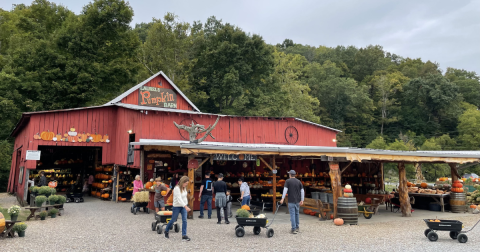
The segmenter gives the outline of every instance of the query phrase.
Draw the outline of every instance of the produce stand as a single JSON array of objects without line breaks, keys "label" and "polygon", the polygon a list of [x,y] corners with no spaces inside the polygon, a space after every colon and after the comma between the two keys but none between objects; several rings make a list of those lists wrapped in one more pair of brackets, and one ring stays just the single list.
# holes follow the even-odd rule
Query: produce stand
[{"label": "produce stand", "polygon": [[[416,193],[410,193],[407,195],[414,197],[420,197],[431,198],[441,206],[441,211],[444,212],[444,206],[448,204],[449,203],[446,203],[450,197],[450,195],[448,194],[434,194]],[[396,194],[394,195],[398,197],[398,193],[394,193]],[[393,206],[391,206],[391,211],[393,211]]]}]

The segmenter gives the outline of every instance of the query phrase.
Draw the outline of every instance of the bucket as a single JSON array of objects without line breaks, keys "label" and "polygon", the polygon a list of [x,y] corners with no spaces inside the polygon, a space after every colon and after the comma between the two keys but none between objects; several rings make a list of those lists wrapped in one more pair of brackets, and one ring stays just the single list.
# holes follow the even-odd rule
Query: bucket
[{"label": "bucket", "polygon": [[337,210],[337,214],[338,218],[342,218],[343,219],[345,224],[350,224],[350,225],[354,224],[358,224],[358,208],[356,198],[350,198],[340,197],[339,199],[338,197]]},{"label": "bucket", "polygon": [[328,193],[327,196],[327,202],[331,204],[335,203],[333,201],[333,194],[332,193]]},{"label": "bucket", "polygon": [[319,198],[322,202],[323,203],[328,203],[327,194],[328,193],[323,192],[319,192]]},{"label": "bucket", "polygon": [[450,195],[450,202],[451,212],[456,213],[466,212],[466,194],[464,193],[453,193],[453,191]]},{"label": "bucket", "polygon": [[311,195],[312,195],[312,199],[319,199],[319,192],[312,192]]}]

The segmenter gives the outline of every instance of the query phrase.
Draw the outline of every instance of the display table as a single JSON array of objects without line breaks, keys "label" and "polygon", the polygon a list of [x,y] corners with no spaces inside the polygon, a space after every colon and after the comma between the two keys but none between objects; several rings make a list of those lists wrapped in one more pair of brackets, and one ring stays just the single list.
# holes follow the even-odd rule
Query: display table
[{"label": "display table", "polygon": [[[441,211],[444,212],[444,206],[449,203],[445,203],[445,199],[447,199],[446,202],[448,202],[448,198],[450,197],[450,194],[434,194],[416,193],[409,193],[409,197],[420,197],[431,198],[441,206]],[[395,193],[395,196],[398,197],[398,193]]]},{"label": "display table", "polygon": [[5,223],[5,231],[2,233],[0,233],[0,237],[9,237],[13,238],[14,237],[14,233],[13,228],[15,223],[16,223],[21,221],[16,221],[6,220]]},{"label": "display table", "polygon": [[39,218],[39,215],[34,216],[36,212],[39,211],[41,212],[44,207],[45,211],[49,211],[49,208],[56,208],[59,210],[58,215],[59,216],[61,216],[60,210],[63,210],[64,212],[63,204],[56,204],[54,205],[44,205],[41,207],[25,207],[25,209],[30,210],[30,214],[27,218],[27,221],[34,217],[35,219]]}]

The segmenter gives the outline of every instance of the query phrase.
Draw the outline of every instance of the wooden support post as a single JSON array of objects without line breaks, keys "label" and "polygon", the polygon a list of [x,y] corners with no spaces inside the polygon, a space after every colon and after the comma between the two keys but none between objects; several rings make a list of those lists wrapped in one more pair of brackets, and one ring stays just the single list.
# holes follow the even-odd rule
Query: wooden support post
[{"label": "wooden support post", "polygon": [[334,212],[333,213],[335,219],[337,216],[337,206],[338,198],[342,196],[341,189],[341,174],[339,168],[339,163],[337,162],[329,162],[330,171],[329,172],[331,182],[333,197],[333,208]]},{"label": "wooden support post", "polygon": [[449,165],[451,169],[451,171],[452,183],[460,178],[461,178],[458,173],[457,168],[455,163],[449,163]]},{"label": "wooden support post", "polygon": [[[272,180],[273,188],[273,213],[275,213],[276,209],[276,173],[273,173],[273,182]],[[272,166],[273,170],[271,171],[276,171],[275,158],[275,156],[273,156],[272,159]]]},{"label": "wooden support post", "polygon": [[258,159],[262,161],[261,162],[265,164],[265,165],[268,169],[273,170],[271,166],[261,157],[257,157],[260,158]]},{"label": "wooden support post", "polygon": [[[188,172],[188,176],[190,180],[188,186],[187,185],[188,191],[188,204],[191,209],[187,216],[188,219],[193,219],[193,213],[195,197],[194,196],[194,177],[195,169],[190,169],[189,167]],[[189,155],[188,158],[188,162],[193,159],[194,159],[195,156],[193,155]]]},{"label": "wooden support post", "polygon": [[382,182],[381,183],[381,190],[385,190],[384,174],[384,167],[383,163],[380,163],[381,177]]},{"label": "wooden support post", "polygon": [[399,177],[399,189],[398,187],[400,205],[401,207],[402,217],[411,217],[411,210],[410,199],[408,194],[407,183],[406,171],[404,163],[398,163]]}]

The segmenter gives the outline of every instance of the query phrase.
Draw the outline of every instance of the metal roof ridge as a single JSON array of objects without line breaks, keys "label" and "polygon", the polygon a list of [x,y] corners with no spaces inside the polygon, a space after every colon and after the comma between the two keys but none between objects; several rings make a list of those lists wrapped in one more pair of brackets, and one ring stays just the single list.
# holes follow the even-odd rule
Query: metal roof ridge
[{"label": "metal roof ridge", "polygon": [[340,130],[336,129],[320,124],[315,123],[310,121],[298,118],[293,118],[296,120],[310,124],[325,128],[330,130],[338,132],[343,132]]}]

